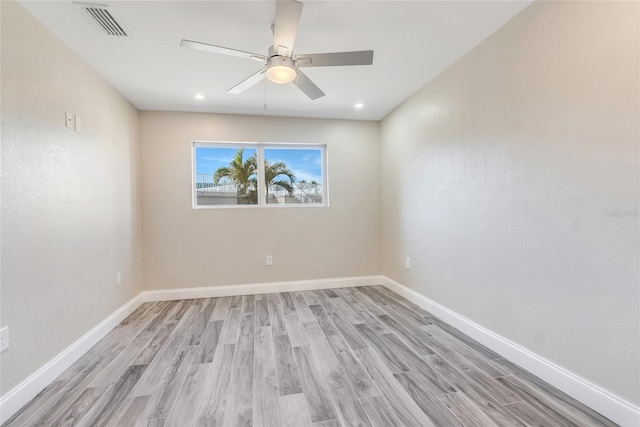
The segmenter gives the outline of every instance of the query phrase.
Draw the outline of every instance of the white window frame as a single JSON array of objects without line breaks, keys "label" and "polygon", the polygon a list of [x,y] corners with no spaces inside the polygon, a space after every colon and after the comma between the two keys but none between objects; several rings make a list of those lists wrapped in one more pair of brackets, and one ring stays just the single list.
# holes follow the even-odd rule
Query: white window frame
[{"label": "white window frame", "polygon": [[[329,207],[329,201],[327,149],[326,144],[309,143],[263,142],[207,141],[193,141],[191,145],[192,154],[191,158],[192,166],[191,193],[192,191],[192,209],[237,209],[270,208],[276,209],[287,208],[318,208]],[[285,148],[296,149],[317,149],[321,151],[322,190],[322,203],[303,203],[281,204],[270,204],[266,203],[266,189],[264,183],[265,179],[264,172],[264,167],[258,167],[258,204],[201,205],[197,205],[197,192],[196,183],[197,179],[196,166],[196,147],[233,148],[256,149],[258,165],[264,165],[264,149],[281,149]]]}]

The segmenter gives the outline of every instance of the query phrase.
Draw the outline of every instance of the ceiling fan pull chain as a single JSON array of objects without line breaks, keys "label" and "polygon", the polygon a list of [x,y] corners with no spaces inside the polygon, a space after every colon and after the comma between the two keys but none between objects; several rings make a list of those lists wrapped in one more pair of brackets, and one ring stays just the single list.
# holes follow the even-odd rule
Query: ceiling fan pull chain
[{"label": "ceiling fan pull chain", "polygon": [[[296,110],[299,111],[300,111],[300,91],[298,90],[296,90],[297,100]],[[299,81],[299,77],[296,73],[296,86],[298,86]]]},{"label": "ceiling fan pull chain", "polygon": [[266,81],[264,81],[263,84],[263,92],[264,108],[266,111],[267,107],[266,92]]}]

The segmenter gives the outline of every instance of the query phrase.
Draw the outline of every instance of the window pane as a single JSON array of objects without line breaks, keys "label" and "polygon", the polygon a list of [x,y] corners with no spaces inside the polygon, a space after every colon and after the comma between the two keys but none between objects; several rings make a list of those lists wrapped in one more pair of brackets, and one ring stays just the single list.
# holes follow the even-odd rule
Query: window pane
[{"label": "window pane", "polygon": [[265,182],[267,189],[267,204],[322,204],[324,199],[322,168],[323,156],[321,148],[264,148],[265,166]]},{"label": "window pane", "polygon": [[195,163],[196,175],[195,179],[196,199],[197,206],[214,205],[238,205],[257,204],[257,153],[256,148],[236,148],[195,146]]}]

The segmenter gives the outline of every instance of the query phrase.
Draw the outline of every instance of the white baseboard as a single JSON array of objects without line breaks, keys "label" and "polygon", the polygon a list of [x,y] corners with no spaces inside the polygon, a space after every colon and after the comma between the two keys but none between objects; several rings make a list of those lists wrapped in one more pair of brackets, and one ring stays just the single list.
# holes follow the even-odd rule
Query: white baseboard
[{"label": "white baseboard", "polygon": [[424,296],[388,278],[383,276],[383,285],[391,290],[404,297],[446,322],[510,361],[516,364],[608,418],[622,426],[633,427],[640,427],[640,408],[629,402],[617,396],[582,378],[489,330]]},{"label": "white baseboard", "polygon": [[83,336],[68,347],[26,379],[0,398],[0,425],[7,420],[75,362],[110,331],[134,311],[144,302],[141,293],[132,299]]},{"label": "white baseboard", "polygon": [[266,283],[239,285],[221,286],[201,287],[177,289],[157,290],[143,292],[143,297],[145,302],[152,301],[159,301],[230,296],[299,291],[373,285],[382,285],[383,281],[383,276],[359,276],[353,277],[324,279]]}]

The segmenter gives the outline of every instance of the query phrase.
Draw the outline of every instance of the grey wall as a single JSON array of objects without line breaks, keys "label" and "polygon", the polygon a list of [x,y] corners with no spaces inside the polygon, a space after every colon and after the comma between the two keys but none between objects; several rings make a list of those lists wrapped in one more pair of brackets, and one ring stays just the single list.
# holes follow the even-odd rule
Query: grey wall
[{"label": "grey wall", "polygon": [[[302,280],[370,275],[380,273],[379,123],[368,122],[183,113],[140,112],[145,287],[149,289],[160,289]],[[252,208],[192,209],[191,176],[191,148],[193,140],[206,141],[285,142],[327,144],[330,208],[291,207],[281,208]],[[274,265],[269,267],[265,265],[265,255],[273,255]]]},{"label": "grey wall", "polygon": [[[640,294],[638,282],[639,131],[638,2],[536,2],[420,90],[382,121],[381,129],[383,274],[584,378],[636,404],[640,401]],[[412,269],[404,269],[404,256],[412,257]]]},{"label": "grey wall", "polygon": [[[137,166],[138,112],[125,99],[15,2],[1,1],[1,107],[2,111],[1,148],[1,282],[0,325],[10,327],[10,348],[0,355],[1,371],[0,396],[7,392],[119,308],[142,290],[141,236]],[[65,127],[65,110],[81,115],[83,126],[81,135]],[[122,286],[115,287],[115,272],[122,272]]]}]

